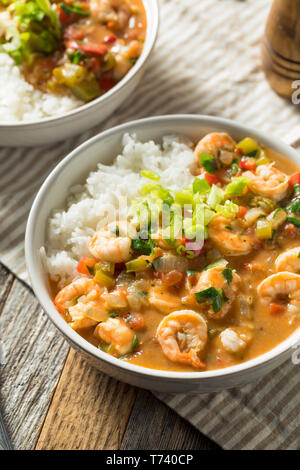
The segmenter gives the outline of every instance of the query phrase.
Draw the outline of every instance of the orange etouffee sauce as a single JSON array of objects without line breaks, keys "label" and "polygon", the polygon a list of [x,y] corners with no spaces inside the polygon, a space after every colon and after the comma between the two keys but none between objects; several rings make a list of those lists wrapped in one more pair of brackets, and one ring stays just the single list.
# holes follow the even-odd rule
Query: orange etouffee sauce
[{"label": "orange etouffee sauce", "polygon": [[[201,368],[195,368],[191,366],[171,361],[164,355],[156,336],[157,327],[166,314],[173,310],[190,309],[185,305],[163,312],[153,308],[146,307],[141,311],[144,321],[144,326],[141,330],[137,331],[138,345],[134,353],[120,359],[143,367],[171,371],[192,372],[204,370],[213,370],[223,368],[248,361],[270,350],[289,337],[300,325],[300,315],[290,322],[286,310],[276,314],[271,314],[268,305],[263,304],[257,293],[256,289],[260,282],[275,272],[274,261],[279,254],[288,249],[300,246],[300,231],[290,224],[286,224],[277,235],[275,240],[263,243],[249,254],[242,256],[225,256],[229,266],[237,272],[241,279],[240,293],[246,298],[252,298],[250,309],[249,318],[252,325],[252,340],[243,352],[236,354],[229,353],[220,348],[219,333],[227,327],[239,325],[242,319],[238,301],[234,301],[229,313],[219,320],[208,318],[205,314],[204,304],[194,305],[193,310],[202,314],[206,318],[208,329],[208,339],[205,349],[200,353],[201,359],[205,365]],[[265,149],[266,156],[276,163],[276,168],[289,175],[299,171],[296,165],[292,163],[284,157],[270,150]],[[165,300],[177,298],[179,302],[187,293],[184,281],[178,286],[161,289],[161,295]],[[155,284],[157,290],[157,276],[153,273],[148,271],[146,275],[140,274],[137,279],[144,279],[144,290],[142,294],[147,296]],[[97,347],[104,346],[94,334],[95,326],[89,328],[78,330],[78,334]],[[190,269],[197,269],[209,262],[200,255],[198,259],[190,261]],[[123,315],[124,319],[129,318],[130,314],[127,310]],[[53,286],[54,294],[59,290]]]}]

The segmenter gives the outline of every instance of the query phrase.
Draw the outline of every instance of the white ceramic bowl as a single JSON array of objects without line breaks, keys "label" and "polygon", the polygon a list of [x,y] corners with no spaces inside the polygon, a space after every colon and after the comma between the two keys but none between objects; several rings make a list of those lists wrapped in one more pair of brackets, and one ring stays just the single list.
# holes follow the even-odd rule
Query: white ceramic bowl
[{"label": "white ceramic bowl", "polygon": [[46,221],[52,209],[64,207],[70,186],[80,182],[84,182],[89,172],[95,168],[98,162],[109,164],[120,151],[123,134],[135,132],[141,140],[159,140],[163,135],[175,133],[187,136],[195,141],[205,134],[212,131],[226,131],[236,139],[251,136],[263,144],[284,155],[299,166],[299,157],[295,150],[276,139],[228,120],[204,116],[175,115],[150,118],[124,124],[104,132],[85,142],[64,159],[52,172],[42,186],[33,204],[27,224],[25,246],[27,266],[33,289],[40,302],[51,320],[74,348],[85,356],[88,361],[106,373],[118,379],[140,387],[171,393],[180,392],[212,392],[241,385],[259,378],[291,356],[292,348],[300,338],[300,329],[285,341],[269,352],[247,362],[220,370],[189,373],[170,372],[144,368],[121,361],[99,350],[81,337],[67,325],[55,308],[51,298],[46,274],[43,268],[39,252],[40,247],[44,245]]},{"label": "white ceramic bowl", "polygon": [[56,141],[64,140],[69,137],[83,132],[101,122],[118,108],[122,103],[136,88],[143,75],[148,60],[155,43],[158,31],[159,19],[158,4],[157,0],[143,0],[147,16],[147,31],[143,51],[140,57],[134,66],[122,80],[109,91],[100,97],[67,113],[58,116],[30,122],[11,123],[3,122],[0,116],[0,146],[34,146],[54,143]]}]

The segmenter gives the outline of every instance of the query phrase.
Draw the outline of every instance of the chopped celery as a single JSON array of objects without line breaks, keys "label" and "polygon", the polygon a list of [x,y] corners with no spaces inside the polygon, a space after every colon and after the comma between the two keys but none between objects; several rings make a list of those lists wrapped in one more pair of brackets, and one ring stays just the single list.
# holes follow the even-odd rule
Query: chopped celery
[{"label": "chopped celery", "polygon": [[196,193],[205,194],[209,192],[211,187],[205,178],[195,178],[193,184],[193,193]]},{"label": "chopped celery", "polygon": [[215,185],[213,185],[210,192],[207,200],[207,204],[213,209],[214,209],[223,201],[224,197],[224,192],[222,189]]},{"label": "chopped celery", "polygon": [[110,287],[114,287],[115,283],[115,282],[114,278],[109,275],[108,275],[105,273],[100,269],[96,269],[95,272],[94,280],[104,286],[110,288]]},{"label": "chopped celery", "polygon": [[237,177],[232,180],[226,187],[225,192],[226,195],[231,196],[235,196],[243,194],[244,191],[249,181],[249,179],[245,177],[241,176],[242,177]]},{"label": "chopped celery", "polygon": [[145,170],[142,170],[141,175],[142,177],[155,181],[159,181],[161,177],[154,172],[150,170],[144,169]]},{"label": "chopped celery", "polygon": [[256,157],[259,155],[260,149],[260,148],[257,142],[253,139],[249,137],[247,137],[238,143],[236,147],[241,150],[242,150],[244,154],[249,156]]},{"label": "chopped celery", "polygon": [[271,239],[273,234],[272,223],[273,222],[271,222],[265,218],[259,218],[257,222],[256,231],[257,237],[260,239]]},{"label": "chopped celery", "polygon": [[150,265],[149,261],[143,256],[140,256],[140,257],[134,260],[129,261],[125,264],[126,268],[126,272],[140,272],[149,269]]}]

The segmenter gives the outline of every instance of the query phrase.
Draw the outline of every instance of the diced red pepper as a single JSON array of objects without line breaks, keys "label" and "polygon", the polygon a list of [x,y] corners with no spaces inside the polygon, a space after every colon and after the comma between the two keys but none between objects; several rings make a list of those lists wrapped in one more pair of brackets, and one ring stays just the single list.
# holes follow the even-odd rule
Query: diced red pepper
[{"label": "diced red pepper", "polygon": [[104,44],[100,44],[89,42],[83,44],[79,44],[75,41],[71,41],[67,42],[67,48],[73,49],[76,50],[80,50],[84,52],[99,55],[103,55],[107,53],[108,52],[108,48]]},{"label": "diced red pepper", "polygon": [[300,172],[295,172],[297,173],[292,174],[289,179],[289,182],[292,187],[296,185],[300,184]]},{"label": "diced red pepper", "polygon": [[97,262],[94,258],[85,257],[81,257],[76,268],[78,273],[90,276],[92,276],[91,272],[89,271],[92,271],[94,267]]},{"label": "diced red pepper", "polygon": [[111,34],[105,37],[103,42],[106,44],[110,44],[115,42],[117,39],[117,37],[113,34]]},{"label": "diced red pepper", "polygon": [[237,217],[242,218],[245,216],[248,210],[247,208],[243,206],[239,206],[239,209],[237,213]]},{"label": "diced red pepper", "polygon": [[113,78],[112,73],[111,71],[103,72],[99,80],[99,83],[101,90],[105,92],[111,90],[109,89],[113,88],[116,83]]},{"label": "diced red pepper", "polygon": [[210,185],[216,184],[220,182],[222,182],[221,181],[217,174],[210,174],[205,171],[204,174],[204,176],[207,181]]},{"label": "diced red pepper", "polygon": [[250,171],[255,171],[257,165],[254,159],[252,158],[250,158],[246,160],[241,160],[239,163],[239,168]]},{"label": "diced red pepper", "polygon": [[278,304],[274,303],[271,303],[269,309],[270,315],[275,316],[283,314],[286,310],[285,306],[283,305]]}]

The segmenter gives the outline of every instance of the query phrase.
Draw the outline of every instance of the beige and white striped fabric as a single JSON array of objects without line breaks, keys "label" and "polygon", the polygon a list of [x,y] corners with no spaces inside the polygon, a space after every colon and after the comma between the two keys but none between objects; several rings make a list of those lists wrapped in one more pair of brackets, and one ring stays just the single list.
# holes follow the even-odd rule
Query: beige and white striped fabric
[{"label": "beige and white striped fabric", "polygon": [[[23,241],[27,217],[35,194],[45,178],[60,159],[81,142],[103,129],[130,120],[152,115],[180,113],[196,113],[216,115],[237,120],[248,125],[259,128],[287,141],[299,144],[300,134],[300,121],[299,108],[282,99],[273,93],[264,79],[260,64],[260,40],[270,5],[270,0],[160,0],[161,12],[161,23],[158,41],[147,71],[134,96],[128,99],[116,113],[102,125],[85,134],[48,148],[18,149],[0,148],[0,260],[24,280],[28,282],[24,260]],[[158,395],[162,399],[211,438],[227,449],[282,448],[300,448],[299,431],[300,387],[299,369],[290,362],[256,384],[237,390],[194,397]]]}]

